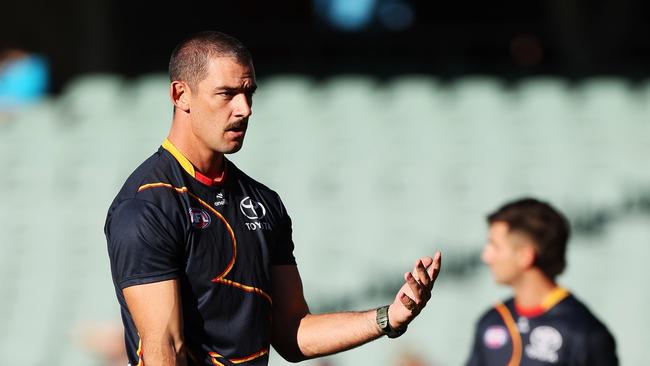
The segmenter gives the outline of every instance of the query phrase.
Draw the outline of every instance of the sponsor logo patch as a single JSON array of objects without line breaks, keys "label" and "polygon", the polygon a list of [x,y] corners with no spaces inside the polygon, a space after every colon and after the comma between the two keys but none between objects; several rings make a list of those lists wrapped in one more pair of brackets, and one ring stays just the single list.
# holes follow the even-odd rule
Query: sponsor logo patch
[{"label": "sponsor logo patch", "polygon": [[223,206],[227,204],[227,200],[224,197],[223,193],[218,193],[216,196],[216,200],[214,203],[215,206]]},{"label": "sponsor logo patch", "polygon": [[484,343],[488,348],[493,349],[497,349],[503,347],[508,341],[508,334],[506,329],[504,326],[497,325],[488,327],[484,334],[483,339]]},{"label": "sponsor logo patch", "polygon": [[563,343],[563,339],[561,333],[553,327],[547,326],[540,326],[533,329],[529,338],[530,343],[525,348],[526,354],[529,358],[551,363],[557,363],[559,358],[558,351],[561,347]]},{"label": "sponsor logo patch", "polygon": [[259,202],[253,200],[248,196],[241,200],[240,205],[240,209],[243,214],[248,218],[252,220],[258,220],[264,217],[266,213],[265,207]]},{"label": "sponsor logo patch", "polygon": [[211,221],[210,215],[206,211],[202,209],[194,208],[190,208],[189,211],[190,220],[193,227],[199,229],[205,229],[210,225]]}]

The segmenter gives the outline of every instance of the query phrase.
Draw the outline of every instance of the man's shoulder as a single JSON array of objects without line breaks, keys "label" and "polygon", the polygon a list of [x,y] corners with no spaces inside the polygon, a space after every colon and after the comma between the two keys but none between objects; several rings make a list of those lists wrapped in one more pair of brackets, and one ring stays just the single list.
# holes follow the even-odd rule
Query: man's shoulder
[{"label": "man's shoulder", "polygon": [[481,316],[478,321],[478,326],[483,327],[495,324],[499,324],[503,323],[503,319],[501,313],[496,309],[501,306],[505,306],[509,311],[514,303],[513,298],[508,298],[501,302],[495,304],[486,310]]},{"label": "man's shoulder", "polygon": [[[553,317],[548,319],[549,323],[557,326],[562,333],[568,335],[565,339],[570,340],[571,344],[586,353],[586,358],[595,357],[600,357],[599,364],[606,365],[617,365],[616,352],[616,342],[612,334],[605,324],[580,300],[573,295],[570,295],[554,307],[548,314]],[[593,364],[589,362],[585,364]]]},{"label": "man's shoulder", "polygon": [[593,312],[589,308],[586,304],[572,294],[571,294],[549,311],[549,315],[562,319],[569,323],[572,329],[581,330],[585,332],[591,332],[601,330],[608,332],[607,328]]},{"label": "man's shoulder", "polygon": [[268,186],[253,178],[245,172],[236,166],[232,161],[228,160],[228,173],[231,179],[238,181],[238,183],[253,189],[261,193],[268,195],[273,196],[278,199],[280,198],[278,193],[273,189],[269,188]]},{"label": "man's shoulder", "polygon": [[166,153],[164,149],[160,148],[158,150],[138,166],[128,177],[113,201],[109,210],[109,214],[118,206],[122,204],[127,203],[134,199],[141,201],[145,201],[156,206],[164,206],[160,203],[174,198],[173,189],[158,190],[147,189],[156,186],[163,186],[171,188],[182,188],[183,183],[179,181],[181,176],[178,171],[178,168]]}]

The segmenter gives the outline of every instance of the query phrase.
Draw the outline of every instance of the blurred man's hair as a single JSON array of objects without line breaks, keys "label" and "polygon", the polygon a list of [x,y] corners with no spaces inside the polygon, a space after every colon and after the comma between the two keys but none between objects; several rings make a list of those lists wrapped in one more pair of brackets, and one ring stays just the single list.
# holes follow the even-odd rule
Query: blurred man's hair
[{"label": "blurred man's hair", "polygon": [[169,63],[169,73],[170,81],[185,81],[194,92],[199,82],[207,76],[209,60],[214,57],[233,57],[240,65],[252,65],[252,57],[249,51],[240,41],[233,37],[217,31],[204,31],[192,35],[180,42],[173,51]]},{"label": "blurred man's hair", "polygon": [[507,224],[511,232],[518,232],[527,235],[533,242],[536,254],[535,266],[544,272],[549,278],[553,279],[564,271],[566,264],[566,248],[570,233],[568,220],[557,210],[547,203],[530,198],[525,198],[505,204],[487,217],[488,223],[503,222]]}]

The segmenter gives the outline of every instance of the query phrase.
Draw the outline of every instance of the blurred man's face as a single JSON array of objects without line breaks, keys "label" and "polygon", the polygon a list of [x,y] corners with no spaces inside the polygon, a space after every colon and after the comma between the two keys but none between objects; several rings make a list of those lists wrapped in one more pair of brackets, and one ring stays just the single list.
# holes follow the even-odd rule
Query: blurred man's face
[{"label": "blurred man's face", "polygon": [[489,267],[496,282],[501,284],[512,285],[518,280],[526,268],[526,264],[523,260],[522,255],[523,246],[526,245],[527,239],[524,235],[516,232],[510,232],[508,223],[502,222],[495,222],[489,226],[488,240],[482,252],[481,258]]},{"label": "blurred man's face", "polygon": [[192,132],[203,145],[213,151],[226,154],[236,152],[242,147],[250,115],[252,114],[252,95],[256,88],[254,71],[252,65],[241,65],[233,57],[212,57],[209,62],[207,76],[194,87],[191,94],[190,113]]}]

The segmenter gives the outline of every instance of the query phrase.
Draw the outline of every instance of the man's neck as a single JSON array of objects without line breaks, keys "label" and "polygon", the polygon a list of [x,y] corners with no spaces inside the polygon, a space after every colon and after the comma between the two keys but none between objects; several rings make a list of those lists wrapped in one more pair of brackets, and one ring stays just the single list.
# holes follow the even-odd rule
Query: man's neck
[{"label": "man's neck", "polygon": [[198,141],[193,141],[192,137],[182,133],[178,133],[177,130],[172,129],[167,138],[185,157],[195,168],[206,176],[213,179],[222,176],[224,168],[224,156],[221,152],[216,152],[210,149],[202,149],[202,144]]},{"label": "man's neck", "polygon": [[541,305],[545,299],[557,286],[557,284],[546,276],[541,271],[533,270],[524,274],[513,286],[515,303],[519,306],[525,308],[535,307]]}]

